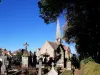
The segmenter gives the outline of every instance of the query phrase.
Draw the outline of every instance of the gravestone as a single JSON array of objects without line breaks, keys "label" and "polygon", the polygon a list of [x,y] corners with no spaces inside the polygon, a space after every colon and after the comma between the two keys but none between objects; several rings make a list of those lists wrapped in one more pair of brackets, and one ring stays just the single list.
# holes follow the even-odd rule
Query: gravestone
[{"label": "gravestone", "polygon": [[42,65],[42,61],[40,59],[39,64],[39,70],[38,75],[42,75],[41,69]]},{"label": "gravestone", "polygon": [[71,62],[69,62],[71,61],[67,62],[67,70],[71,70]]},{"label": "gravestone", "polygon": [[22,67],[27,67],[28,69],[28,57],[22,57]]},{"label": "gravestone", "polygon": [[63,50],[61,50],[61,57],[57,62],[57,67],[61,67],[64,68],[64,57]]},{"label": "gravestone", "polygon": [[[22,56],[22,67],[24,67],[28,68],[28,56],[26,52],[25,52],[24,53]],[[27,42],[23,45],[25,46],[25,50],[27,51],[27,46],[29,46],[29,44]]]},{"label": "gravestone", "polygon": [[35,67],[39,69],[38,74],[38,75],[42,75],[42,68],[44,68],[44,66],[42,66],[42,61],[43,60],[39,59],[39,65],[35,65],[37,66]]},{"label": "gravestone", "polygon": [[54,68],[54,63],[52,63],[52,67],[50,71],[49,70],[48,75],[58,75],[58,74]]},{"label": "gravestone", "polygon": [[2,63],[1,70],[1,74],[5,74],[6,70],[6,65],[8,65],[4,63],[7,62],[7,57],[6,55],[5,57],[3,52],[1,58],[2,59]]},{"label": "gravestone", "polygon": [[[38,64],[37,63],[36,68],[39,68],[41,66]],[[43,64],[41,67],[42,68],[44,68]],[[41,63],[40,62],[40,64],[41,64]]]}]

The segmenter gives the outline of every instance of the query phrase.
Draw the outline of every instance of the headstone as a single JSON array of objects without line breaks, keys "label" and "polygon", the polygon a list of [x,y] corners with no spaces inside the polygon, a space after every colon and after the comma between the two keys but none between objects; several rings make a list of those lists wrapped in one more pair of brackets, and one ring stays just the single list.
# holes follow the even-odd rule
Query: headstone
[{"label": "headstone", "polygon": [[28,69],[28,57],[22,57],[22,67],[27,67]]},{"label": "headstone", "polygon": [[3,55],[2,53],[3,57],[2,55],[1,57],[2,61],[1,72],[1,74],[5,74],[6,69],[6,65],[8,65],[4,62],[7,62],[7,56],[4,56],[4,53]]},{"label": "headstone", "polygon": [[36,68],[39,68],[38,75],[42,75],[42,68],[44,68],[44,66],[42,66],[42,61],[43,60],[39,59],[39,65],[36,65]]},{"label": "headstone", "polygon": [[57,67],[64,67],[64,62],[61,61],[63,60],[59,60],[57,63]]},{"label": "headstone", "polygon": [[61,57],[58,61],[57,63],[57,67],[63,67],[64,69],[64,55],[62,49],[61,52]]},{"label": "headstone", "polygon": [[[37,68],[39,68],[41,66],[37,64],[36,67]],[[43,64],[41,67],[42,68],[44,68]]]},{"label": "headstone", "polygon": [[39,61],[39,70],[38,75],[41,75],[43,73],[41,71],[42,63],[43,62]]},{"label": "headstone", "polygon": [[71,62],[67,62],[67,70],[71,70]]},{"label": "headstone", "polygon": [[52,67],[50,71],[49,70],[48,75],[58,75],[58,74],[54,68],[54,63],[52,63]]}]

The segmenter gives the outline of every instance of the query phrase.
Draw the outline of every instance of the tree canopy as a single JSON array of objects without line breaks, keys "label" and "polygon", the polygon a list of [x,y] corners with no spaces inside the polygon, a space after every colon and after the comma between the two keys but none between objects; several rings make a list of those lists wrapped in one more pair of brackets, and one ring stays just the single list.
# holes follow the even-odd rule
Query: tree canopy
[{"label": "tree canopy", "polygon": [[43,21],[48,24],[49,23],[55,22],[58,16],[59,18],[60,14],[64,14],[65,18],[66,16],[67,26],[64,31],[64,38],[66,42],[70,42],[72,41],[76,43],[76,47],[77,51],[80,55],[80,59],[83,59],[88,57],[92,57],[96,62],[100,63],[100,61],[98,57],[100,56],[100,52],[99,48],[100,44],[99,35],[100,34],[99,30],[100,26],[99,27],[100,21],[100,9],[99,5],[100,3],[96,0],[40,0],[38,3],[38,4],[40,11],[40,17],[45,20]]}]

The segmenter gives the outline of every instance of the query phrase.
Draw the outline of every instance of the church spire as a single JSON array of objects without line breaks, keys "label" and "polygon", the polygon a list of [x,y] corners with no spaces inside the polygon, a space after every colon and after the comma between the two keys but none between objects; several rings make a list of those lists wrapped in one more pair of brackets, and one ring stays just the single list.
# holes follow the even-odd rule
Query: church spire
[{"label": "church spire", "polygon": [[61,41],[60,30],[60,24],[58,19],[57,18],[57,23],[56,34],[56,39],[57,43],[59,43],[60,45]]},{"label": "church spire", "polygon": [[60,27],[59,20],[57,18],[57,23],[56,34],[56,39],[60,39]]}]

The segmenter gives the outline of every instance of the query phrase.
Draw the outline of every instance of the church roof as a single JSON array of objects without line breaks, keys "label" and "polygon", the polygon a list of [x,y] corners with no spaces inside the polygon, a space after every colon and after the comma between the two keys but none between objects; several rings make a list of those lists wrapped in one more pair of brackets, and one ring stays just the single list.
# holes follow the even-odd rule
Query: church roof
[{"label": "church roof", "polygon": [[48,42],[54,50],[56,50],[58,46],[59,45],[55,42],[52,42],[48,41]]},{"label": "church roof", "polygon": [[[53,42],[47,41],[54,50],[56,50],[58,48],[58,44],[55,42]],[[69,54],[71,52],[70,48],[67,46],[63,45],[64,50],[68,52]]]}]

